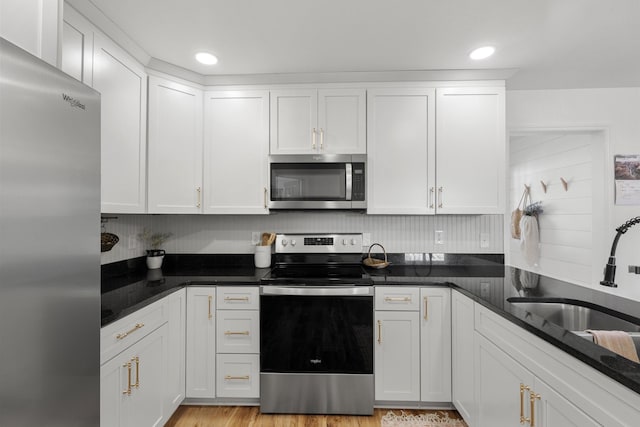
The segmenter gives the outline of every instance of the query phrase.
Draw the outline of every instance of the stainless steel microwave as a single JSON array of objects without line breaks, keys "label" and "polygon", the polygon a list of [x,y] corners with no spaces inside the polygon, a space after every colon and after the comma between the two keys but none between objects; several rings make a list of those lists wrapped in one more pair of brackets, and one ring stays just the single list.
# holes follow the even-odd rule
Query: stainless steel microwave
[{"label": "stainless steel microwave", "polygon": [[366,209],[366,155],[271,155],[270,160],[270,186],[269,209],[355,209],[359,210]]}]

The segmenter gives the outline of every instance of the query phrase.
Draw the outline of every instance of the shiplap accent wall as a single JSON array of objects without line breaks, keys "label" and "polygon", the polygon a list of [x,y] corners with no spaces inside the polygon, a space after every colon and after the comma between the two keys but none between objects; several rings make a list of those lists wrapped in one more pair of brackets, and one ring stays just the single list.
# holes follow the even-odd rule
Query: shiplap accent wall
[{"label": "shiplap accent wall", "polygon": [[[102,263],[107,263],[144,255],[144,248],[128,249],[129,239],[136,236],[146,225],[156,231],[173,233],[172,238],[162,247],[169,253],[253,253],[252,232],[274,231],[279,233],[312,232],[342,232],[371,233],[371,243],[377,242],[382,244],[388,252],[411,253],[504,253],[503,215],[452,215],[430,216],[369,215],[346,212],[280,212],[266,215],[120,215],[118,219],[107,224],[107,230],[119,235],[121,241],[109,252],[103,254]],[[443,230],[443,245],[436,245],[434,240],[435,230]],[[487,247],[480,247],[480,233],[486,234]]]},{"label": "shiplap accent wall", "polygon": [[[541,201],[544,211],[538,218],[540,234],[540,261],[535,265],[528,265],[521,254],[520,241],[509,237],[509,261],[512,265],[568,281],[589,285],[602,270],[602,265],[596,265],[594,248],[601,239],[601,230],[593,225],[602,223],[602,217],[604,213],[602,193],[604,174],[599,155],[602,145],[602,133],[595,131],[570,131],[566,132],[540,131],[510,137],[510,207],[514,210],[522,195],[525,185],[529,185],[532,202]],[[563,189],[562,176],[568,183],[568,190]],[[540,181],[547,185],[546,194]]]}]

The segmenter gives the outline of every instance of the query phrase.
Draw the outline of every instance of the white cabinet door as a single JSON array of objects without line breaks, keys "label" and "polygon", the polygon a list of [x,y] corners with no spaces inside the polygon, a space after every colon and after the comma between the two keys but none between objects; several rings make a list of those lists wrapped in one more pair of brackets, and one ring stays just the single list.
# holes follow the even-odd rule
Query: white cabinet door
[{"label": "white cabinet door", "polygon": [[187,287],[187,326],[186,349],[186,397],[205,398],[215,398],[215,336],[216,330],[215,307],[215,295],[216,291],[214,287]]},{"label": "white cabinet door", "polygon": [[147,92],[146,75],[143,68],[112,42],[103,36],[95,32],[94,37],[93,64],[93,88],[101,93],[101,188],[102,212],[117,213],[144,213],[146,209],[146,110]]},{"label": "white cabinet door", "polygon": [[258,398],[260,390],[260,362],[258,354],[220,354],[217,358],[217,368],[218,376],[217,383],[218,397],[249,398]]},{"label": "white cabinet door", "polygon": [[505,138],[505,87],[476,88],[445,88],[437,90],[436,107],[437,111],[436,118],[437,212],[444,214],[500,214],[504,213]]},{"label": "white cabinet door", "polygon": [[420,364],[419,360],[420,346],[420,325],[418,312],[375,311],[376,340],[374,344],[375,348],[374,372],[375,376],[375,399],[381,401],[420,401]]},{"label": "white cabinet door", "polygon": [[270,154],[315,154],[319,145],[319,136],[317,120],[317,89],[297,89],[295,90],[285,90],[271,91],[270,114],[271,119],[270,134]]},{"label": "white cabinet door", "polygon": [[475,352],[477,360],[477,367],[475,373],[476,394],[478,401],[476,418],[473,425],[479,427],[513,427],[530,418],[529,389],[521,390],[521,386],[532,388],[534,384],[534,375],[481,335],[476,332],[475,337]]},{"label": "white cabinet door", "polygon": [[318,91],[318,125],[319,139],[317,143],[317,149],[319,153],[332,154],[366,154],[366,91],[362,89],[326,89]]},{"label": "white cabinet door", "polygon": [[534,401],[534,420],[531,421],[531,425],[538,427],[595,427],[601,425],[578,408],[542,381],[536,378],[534,391],[539,398]]},{"label": "white cabinet door", "polygon": [[367,91],[367,128],[368,178],[367,193],[368,203],[367,214],[435,214],[435,207],[433,201],[435,186],[435,90],[428,88],[422,89],[379,89]]},{"label": "white cabinet door", "polygon": [[265,91],[212,91],[205,94],[204,181],[204,213],[233,214],[267,214],[268,174],[269,120],[269,93]]},{"label": "white cabinet door", "polygon": [[476,405],[474,391],[474,365],[475,361],[474,352],[474,301],[456,291],[452,291],[452,402],[458,411],[469,425],[475,425],[475,416]]},{"label": "white cabinet door", "polygon": [[150,75],[148,108],[149,120],[148,130],[149,134],[148,149],[148,213],[198,213],[202,212],[203,148],[202,122],[203,110],[203,92],[196,88],[156,77]]},{"label": "white cabinet door", "polygon": [[449,288],[421,288],[420,292],[421,298],[420,328],[421,362],[421,400],[425,402],[451,402],[451,292]]},{"label": "white cabinet door", "polygon": [[122,353],[101,366],[101,427],[118,427],[161,426],[165,420],[163,405],[164,401],[165,373],[168,349],[166,323],[159,328],[133,345]]},{"label": "white cabinet door", "polygon": [[186,325],[186,289],[181,289],[168,296],[168,327],[167,336],[168,348],[166,378],[165,408],[164,413],[167,418],[171,416],[185,398],[185,373]]},{"label": "white cabinet door", "polygon": [[62,0],[1,0],[0,5],[0,36],[54,66],[58,66],[58,31],[62,6]]},{"label": "white cabinet door", "polygon": [[62,32],[61,55],[61,63],[60,68],[65,72],[80,81],[90,86],[92,85],[93,44],[94,30],[93,26],[83,17],[71,7],[67,3],[64,6],[64,15]]}]

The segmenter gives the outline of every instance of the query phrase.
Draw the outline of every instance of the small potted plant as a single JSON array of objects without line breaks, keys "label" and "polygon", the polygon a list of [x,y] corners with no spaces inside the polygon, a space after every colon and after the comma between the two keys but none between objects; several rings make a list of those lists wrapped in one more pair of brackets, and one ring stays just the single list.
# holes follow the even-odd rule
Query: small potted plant
[{"label": "small potted plant", "polygon": [[155,233],[145,227],[143,231],[137,236],[144,242],[146,247],[151,249],[146,250],[147,257],[146,261],[148,269],[156,269],[161,267],[166,250],[160,249],[161,245],[170,237],[172,236],[172,233]]}]

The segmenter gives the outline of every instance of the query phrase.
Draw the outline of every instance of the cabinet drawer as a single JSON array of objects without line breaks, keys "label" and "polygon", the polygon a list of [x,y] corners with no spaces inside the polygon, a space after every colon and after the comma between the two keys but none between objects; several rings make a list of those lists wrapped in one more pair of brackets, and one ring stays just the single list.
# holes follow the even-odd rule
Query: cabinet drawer
[{"label": "cabinet drawer", "polygon": [[216,342],[217,348],[217,353],[259,353],[259,312],[247,310],[230,310],[226,311],[218,311]]},{"label": "cabinet drawer", "polygon": [[168,302],[166,297],[129,315],[113,323],[106,326],[101,329],[100,352],[100,364],[104,363],[144,337],[157,328],[168,321]]},{"label": "cabinet drawer", "polygon": [[392,287],[375,287],[375,310],[418,311],[420,308],[420,303],[419,288],[415,287],[404,287],[396,286]]},{"label": "cabinet drawer", "polygon": [[259,398],[259,354],[223,354],[217,356],[217,383],[216,385],[218,397]]},{"label": "cabinet drawer", "polygon": [[232,309],[249,310],[259,310],[259,287],[231,287],[221,286],[217,288],[217,309],[222,310]]}]

